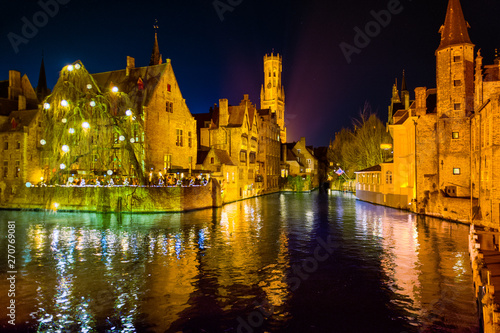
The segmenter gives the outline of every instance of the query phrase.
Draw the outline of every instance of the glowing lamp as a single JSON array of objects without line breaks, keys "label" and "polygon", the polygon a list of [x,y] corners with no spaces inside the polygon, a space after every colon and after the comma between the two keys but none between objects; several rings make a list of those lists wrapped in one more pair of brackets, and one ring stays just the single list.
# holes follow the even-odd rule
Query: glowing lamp
[{"label": "glowing lamp", "polygon": [[382,149],[387,150],[392,149],[392,144],[381,144],[380,147]]},{"label": "glowing lamp", "polygon": [[120,137],[119,135],[119,140],[122,141],[126,140],[125,139],[125,136],[121,135]]},{"label": "glowing lamp", "polygon": [[133,120],[135,121],[136,120],[136,116],[133,116],[132,119]]},{"label": "glowing lamp", "polygon": [[73,71],[74,68],[73,65],[68,65],[67,68],[68,71]]},{"label": "glowing lamp", "polygon": [[74,134],[75,133],[75,129],[74,128],[70,128],[69,131],[70,134]]},{"label": "glowing lamp", "polygon": [[40,177],[40,180],[43,181],[44,179],[44,177]]},{"label": "glowing lamp", "polygon": [[30,182],[26,182],[26,187],[29,188],[31,187],[31,183]]},{"label": "glowing lamp", "polygon": [[66,165],[62,163],[60,165],[60,169],[63,170],[66,168]]},{"label": "glowing lamp", "polygon": [[67,145],[63,145],[61,149],[65,152],[68,152],[69,150],[69,146]]},{"label": "glowing lamp", "polygon": [[91,101],[90,104],[91,107],[95,107],[96,103],[95,101]]},{"label": "glowing lamp", "polygon": [[87,89],[90,89],[88,90],[92,89],[92,85],[91,84],[87,84],[86,88],[87,86]]},{"label": "glowing lamp", "polygon": [[55,208],[56,210],[59,206],[59,204],[58,203],[54,203],[53,205]]},{"label": "glowing lamp", "polygon": [[69,177],[68,180],[69,183],[73,183],[74,179],[73,177]]},{"label": "glowing lamp", "polygon": [[116,93],[117,92],[119,91],[118,87],[114,86],[112,89],[112,91]]},{"label": "glowing lamp", "polygon": [[133,138],[131,138],[130,141],[131,143],[135,143],[135,139]]},{"label": "glowing lamp", "polygon": [[78,69],[77,70],[81,68],[81,65],[77,63],[77,65],[76,63],[74,67],[76,68],[74,69]]},{"label": "glowing lamp", "polygon": [[125,112],[126,116],[131,116],[132,115],[132,111],[130,109]]},{"label": "glowing lamp", "polygon": [[41,145],[45,145],[46,144],[46,140],[42,139],[41,138],[40,143]]},{"label": "glowing lamp", "polygon": [[90,126],[91,125],[87,122],[83,122],[82,125],[82,126],[84,129],[88,129]]},{"label": "glowing lamp", "polygon": [[45,110],[51,109],[50,108],[50,104],[48,103],[44,103],[44,106],[43,106]]},{"label": "glowing lamp", "polygon": [[68,106],[68,102],[66,100],[62,100],[60,104],[62,105],[60,106],[67,107]]},{"label": "glowing lamp", "polygon": [[63,122],[61,123],[67,123],[67,119],[65,118],[64,117],[61,121]]},{"label": "glowing lamp", "polygon": [[113,173],[113,171],[111,170],[107,170],[107,173],[110,177]]}]

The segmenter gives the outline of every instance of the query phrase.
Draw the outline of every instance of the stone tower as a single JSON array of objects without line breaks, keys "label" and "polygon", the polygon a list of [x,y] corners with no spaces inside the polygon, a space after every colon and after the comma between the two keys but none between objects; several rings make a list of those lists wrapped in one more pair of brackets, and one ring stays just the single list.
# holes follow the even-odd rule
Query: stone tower
[{"label": "stone tower", "polygon": [[270,55],[264,55],[264,83],[261,89],[261,109],[270,109],[272,113],[276,113],[278,125],[280,126],[280,141],[285,144],[286,140],[286,130],[284,114],[285,114],[285,97],[284,88],[282,85],[282,58],[279,54],[275,56],[272,52]]},{"label": "stone tower", "polygon": [[459,0],[449,0],[445,23],[440,29],[441,41],[436,53],[437,69],[437,129],[439,168],[438,172],[439,178],[439,189],[451,196],[466,197],[470,195],[470,118],[474,105],[474,46],[469,37],[468,30],[469,26],[465,20]]}]

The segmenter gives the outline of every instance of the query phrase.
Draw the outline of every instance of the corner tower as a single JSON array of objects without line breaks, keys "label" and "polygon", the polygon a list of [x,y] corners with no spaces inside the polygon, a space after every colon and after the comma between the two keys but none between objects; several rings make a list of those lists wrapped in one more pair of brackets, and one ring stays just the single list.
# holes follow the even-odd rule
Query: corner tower
[{"label": "corner tower", "polygon": [[282,85],[282,58],[279,54],[275,56],[272,52],[270,55],[264,55],[264,83],[261,89],[261,109],[269,109],[277,115],[277,122],[280,127],[280,141],[285,144],[286,141],[286,129],[284,116],[285,110],[285,96],[284,89]]},{"label": "corner tower", "polygon": [[459,0],[449,0],[445,22],[440,30],[441,38],[440,44],[436,52],[437,106],[437,124],[439,171],[439,188],[449,196],[466,197],[470,196],[470,118],[474,105],[474,46],[471,41],[468,32],[469,27],[464,17]]}]

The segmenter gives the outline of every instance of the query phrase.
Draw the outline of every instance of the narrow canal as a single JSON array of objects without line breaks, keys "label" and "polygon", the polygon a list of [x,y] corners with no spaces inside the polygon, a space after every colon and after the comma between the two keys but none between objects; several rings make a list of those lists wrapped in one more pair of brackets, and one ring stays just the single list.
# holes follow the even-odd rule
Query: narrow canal
[{"label": "narrow canal", "polygon": [[[332,195],[315,192],[311,194],[277,194],[234,203],[217,210],[206,210],[180,214],[134,215],[24,212],[0,211],[0,279],[0,331],[39,332],[383,332],[479,332],[467,244],[468,226],[415,216],[407,213],[358,201],[351,195],[339,193]],[[7,311],[10,283],[7,272],[7,221],[15,221],[16,250],[15,327],[8,323]]]}]

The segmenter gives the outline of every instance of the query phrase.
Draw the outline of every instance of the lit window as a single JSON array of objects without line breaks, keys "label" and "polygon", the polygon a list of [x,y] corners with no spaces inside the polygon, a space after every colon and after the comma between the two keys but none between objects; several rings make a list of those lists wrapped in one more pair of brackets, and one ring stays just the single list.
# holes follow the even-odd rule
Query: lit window
[{"label": "lit window", "polygon": [[241,151],[240,154],[240,162],[245,163],[246,163],[247,159],[247,153],[245,151]]},{"label": "lit window", "polygon": [[386,184],[392,184],[392,173],[391,171],[387,171],[386,174]]},{"label": "lit window", "polygon": [[452,134],[452,138],[455,139],[459,139],[459,132],[453,132]]},{"label": "lit window", "polygon": [[188,132],[188,147],[191,148],[192,146],[192,137],[191,132]]},{"label": "lit window", "polygon": [[461,171],[460,168],[454,168],[453,170],[453,174],[456,175],[460,175]]},{"label": "lit window", "polygon": [[171,85],[169,84],[167,84],[167,91],[170,92],[171,92]]},{"label": "lit window", "polygon": [[176,146],[181,146],[182,148],[183,144],[183,130],[181,129],[177,129],[176,132]]}]

